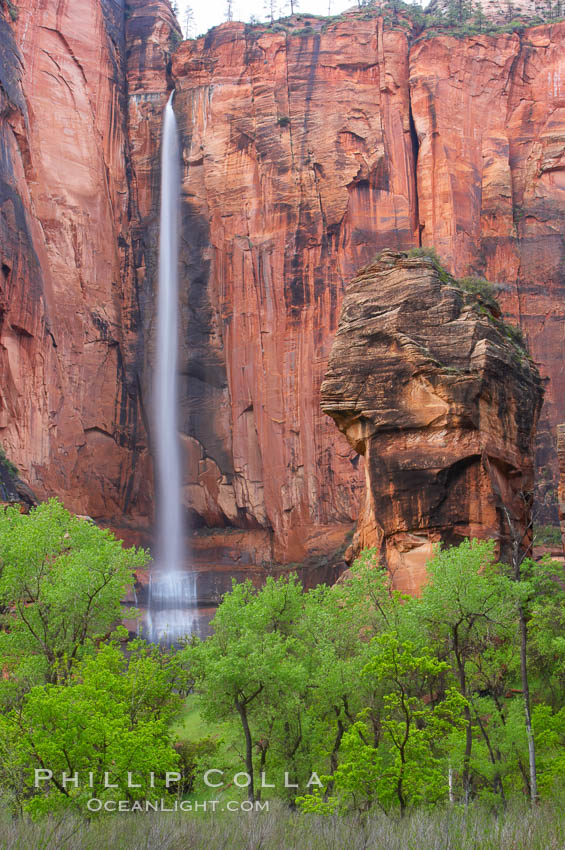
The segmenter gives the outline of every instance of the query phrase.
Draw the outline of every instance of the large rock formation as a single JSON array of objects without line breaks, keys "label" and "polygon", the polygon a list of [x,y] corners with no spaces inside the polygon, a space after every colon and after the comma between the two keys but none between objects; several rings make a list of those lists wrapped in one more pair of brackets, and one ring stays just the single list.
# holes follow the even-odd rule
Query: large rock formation
[{"label": "large rock formation", "polygon": [[331,416],[352,447],[365,458],[366,492],[354,548],[377,547],[398,588],[413,591],[421,586],[434,542],[458,543],[465,537],[496,538],[502,555],[510,553],[514,533],[522,541],[528,525],[531,492],[533,488],[533,437],[542,399],[541,380],[518,335],[502,321],[495,302],[462,290],[430,260],[384,250],[374,262],[362,269],[347,288],[338,329],[321,392],[323,411]]},{"label": "large rock formation", "polygon": [[0,201],[2,310],[0,439],[39,495],[59,494],[69,507],[97,518],[143,525],[152,519],[152,475],[148,446],[158,210],[161,110],[173,86],[183,145],[183,422],[186,502],[196,523],[264,530],[272,540],[271,557],[292,562],[336,545],[356,519],[363,487],[362,465],[319,409],[319,390],[337,323],[345,281],[382,246],[435,245],[454,273],[478,272],[503,284],[502,305],[525,328],[534,356],[549,380],[539,464],[546,471],[545,491],[550,501],[553,469],[548,427],[565,418],[561,351],[565,296],[563,205],[565,162],[565,24],[545,25],[517,34],[422,38],[386,25],[383,17],[366,10],[331,22],[292,19],[279,33],[232,22],[176,49],[180,34],[167,0],[82,0],[79,12],[66,3],[18,1],[18,21],[0,20]]},{"label": "large rock formation", "polygon": [[565,554],[565,424],[562,423],[557,426],[557,452],[559,468],[558,501],[558,510],[559,516],[561,537],[564,556]]},{"label": "large rock formation", "polygon": [[152,496],[137,382],[127,375],[124,343],[135,319],[135,301],[129,275],[131,201],[128,174],[125,99],[123,4],[120,0],[81,0],[81,4],[18,2],[15,25],[0,16],[0,316],[0,441],[40,496],[58,495],[70,509],[99,518],[118,518],[129,509],[141,516],[150,513]]},{"label": "large rock formation", "polygon": [[[172,59],[176,107],[183,132],[186,276],[190,281],[185,323],[190,344],[185,354],[187,414],[184,428],[192,436],[187,494],[206,521],[266,525],[274,530],[277,552],[293,561],[302,557],[313,530],[351,520],[356,515],[361,477],[352,455],[341,451],[319,411],[319,391],[346,279],[384,245],[434,244],[454,274],[482,274],[500,283],[503,308],[524,328],[544,376],[550,375],[539,462],[550,479],[552,466],[548,424],[563,401],[558,389],[562,380],[560,335],[565,307],[562,185],[565,123],[560,85],[565,25],[538,27],[521,37],[511,34],[457,39],[447,36],[411,42],[407,33],[387,29],[381,20],[348,17],[327,27],[313,23],[311,33],[263,33],[238,24],[225,25],[199,41],[183,43]],[[545,493],[555,498],[548,480]]]}]

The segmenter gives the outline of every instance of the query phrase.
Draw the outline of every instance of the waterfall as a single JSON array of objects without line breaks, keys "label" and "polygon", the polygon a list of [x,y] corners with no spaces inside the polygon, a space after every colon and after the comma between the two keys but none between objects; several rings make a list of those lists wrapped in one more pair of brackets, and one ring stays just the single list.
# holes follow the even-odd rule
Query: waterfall
[{"label": "waterfall", "polygon": [[182,459],[178,428],[179,403],[178,396],[178,349],[179,343],[178,268],[181,171],[177,125],[172,103],[174,91],[168,100],[164,113],[161,159],[161,195],[156,350],[154,383],[157,520],[157,560],[150,579],[147,623],[150,640],[171,643],[192,632],[196,621],[196,592],[194,575],[186,572],[188,556],[185,546],[182,501]]}]

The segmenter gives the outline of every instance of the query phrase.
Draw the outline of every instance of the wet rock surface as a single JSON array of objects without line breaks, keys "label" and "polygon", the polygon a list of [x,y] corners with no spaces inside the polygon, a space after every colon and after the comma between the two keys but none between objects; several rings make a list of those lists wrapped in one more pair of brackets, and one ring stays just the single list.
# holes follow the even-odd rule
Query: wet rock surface
[{"label": "wet rock surface", "polygon": [[496,538],[501,556],[508,555],[512,540],[507,515],[523,535],[528,522],[528,497],[533,487],[533,439],[543,393],[538,370],[493,304],[460,288],[427,258],[412,258],[404,254],[384,250],[376,261],[362,269],[347,288],[338,329],[321,392],[322,407],[365,460],[366,492],[353,549],[376,546],[399,588],[415,592],[422,584],[434,544],[440,540],[454,545],[465,537]]},{"label": "wet rock surface", "polygon": [[417,38],[415,32],[387,28],[382,18],[351,14],[329,24],[314,21],[307,33],[299,22],[277,34],[231,22],[179,47],[179,30],[167,0],[85,0],[77,6],[19,1],[17,22],[0,19],[0,440],[38,496],[59,495],[70,509],[102,521],[150,529],[153,507],[150,423],[157,251],[159,154],[162,109],[173,86],[183,148],[182,327],[182,427],[184,451],[184,499],[193,524],[267,531],[276,562],[301,562],[325,545],[327,555],[340,546],[359,512],[364,484],[363,463],[320,410],[320,393],[347,280],[383,246],[434,245],[453,274],[479,273],[500,284],[501,307],[525,329],[533,355],[548,383],[539,433],[537,466],[544,474],[540,500],[548,515],[555,513],[556,461],[551,433],[565,415],[562,356],[565,291],[564,183],[565,167],[565,24],[543,25],[512,33]]}]

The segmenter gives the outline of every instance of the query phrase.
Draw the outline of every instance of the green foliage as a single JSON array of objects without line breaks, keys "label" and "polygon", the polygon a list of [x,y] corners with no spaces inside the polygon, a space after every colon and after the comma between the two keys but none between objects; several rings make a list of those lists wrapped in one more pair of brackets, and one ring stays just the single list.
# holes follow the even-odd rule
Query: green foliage
[{"label": "green foliage", "polygon": [[561,546],[561,532],[559,526],[549,525],[543,526],[535,526],[534,533],[536,543],[543,545],[556,546]]},{"label": "green foliage", "polygon": [[277,121],[277,125],[281,127],[285,127],[291,124],[290,117],[286,116],[281,116]]},{"label": "green foliage", "polygon": [[527,343],[523,332],[521,328],[506,322],[504,322],[504,332],[506,336],[513,345],[525,353],[527,352]]},{"label": "green foliage", "polygon": [[[0,662],[3,672],[0,695],[3,712],[0,722],[0,782],[12,807],[35,815],[71,806],[83,810],[87,799],[130,799],[167,794],[164,772],[177,770],[180,759],[172,746],[170,726],[182,706],[180,694],[188,689],[188,677],[175,652],[166,653],[137,639],[130,642],[125,654],[121,645],[128,633],[119,623],[122,616],[121,599],[133,580],[133,570],[146,564],[148,556],[143,550],[127,549],[108,532],[69,513],[54,499],[23,515],[15,507],[0,511]],[[54,779],[36,787],[34,769],[51,769]],[[78,777],[78,782],[62,783],[62,773]],[[139,788],[128,787],[128,771]],[[154,790],[149,776],[155,774]]]},{"label": "green foliage", "polygon": [[445,269],[436,251],[433,247],[429,246],[410,249],[407,253],[408,257],[429,259],[437,271],[442,282],[446,284],[454,284],[455,280],[451,274]]},{"label": "green foliage", "polygon": [[[146,563],[146,553],[126,550],[111,535],[69,514],[54,500],[24,516],[14,509],[0,511],[0,603],[3,607],[0,646],[2,717],[0,721],[0,782],[13,808],[37,815],[70,807],[83,809],[87,798],[132,800],[167,796],[165,773],[183,768],[182,795],[201,793],[203,771],[215,766],[231,775],[242,770],[250,774],[249,800],[276,796],[313,814],[395,812],[410,818],[410,810],[475,799],[498,808],[528,790],[528,745],[522,689],[521,650],[526,647],[540,790],[546,796],[563,783],[565,766],[565,595],[562,566],[548,559],[523,558],[518,570],[496,562],[493,541],[465,541],[458,547],[438,549],[428,567],[429,580],[418,599],[395,591],[374,550],[365,550],[338,584],[305,591],[295,576],[268,579],[263,587],[235,583],[216,612],[213,635],[170,653],[135,639],[125,649],[110,632],[121,616],[120,601],[136,567]],[[34,787],[33,767],[49,767],[57,780]],[[60,781],[62,772],[81,776],[78,786]],[[182,698],[193,684],[194,690],[181,723]],[[128,771],[139,788],[128,787]],[[262,774],[276,787],[264,788]],[[81,779],[92,773],[92,787]]]},{"label": "green foliage", "polygon": [[69,673],[73,661],[79,657],[86,642],[109,633],[122,616],[121,601],[127,588],[133,584],[133,570],[146,565],[149,555],[142,550],[125,550],[109,531],[100,529],[92,522],[73,516],[53,499],[24,515],[14,506],[0,511],[0,604],[4,606],[0,619],[3,630],[0,634],[0,656],[5,674],[0,686],[0,696],[16,698],[17,694],[35,684],[64,680]]},{"label": "green foliage", "polygon": [[[493,541],[464,541],[460,546],[439,550],[429,566],[429,581],[418,600],[393,591],[388,576],[378,565],[375,550],[365,551],[339,584],[304,592],[295,579],[270,580],[264,589],[256,590],[250,584],[235,586],[217,611],[215,635],[185,651],[183,658],[195,680],[198,699],[210,720],[231,723],[234,749],[255,777],[254,796],[261,794],[256,778],[264,771],[270,776],[286,770],[297,784],[296,801],[304,812],[325,814],[380,809],[405,813],[413,806],[432,805],[447,799],[449,775],[456,801],[477,797],[496,805],[522,790],[527,779],[527,743],[521,694],[517,607],[526,611],[530,637],[529,658],[535,666],[536,718],[546,726],[537,730],[545,791],[557,783],[562,764],[549,753],[559,731],[565,691],[565,594],[556,592],[556,564],[524,560],[520,582],[511,578],[506,567],[495,562]],[[323,786],[308,787],[308,776],[315,771]],[[288,790],[278,786],[272,793],[291,800]]]},{"label": "green foliage", "polygon": [[2,465],[10,477],[13,479],[17,478],[19,475],[19,471],[16,465],[10,460],[9,460],[3,447],[0,445],[0,465]]},{"label": "green foliage", "polygon": [[498,286],[479,276],[468,276],[457,279],[445,269],[434,247],[420,247],[411,249],[405,253],[408,257],[429,259],[436,269],[442,283],[455,287],[476,298],[476,309],[496,326],[501,335],[512,344],[521,362],[525,356],[529,356],[527,342],[521,328],[508,323],[501,318],[502,312],[496,294]]},{"label": "green foliage", "polygon": [[226,596],[213,621],[214,634],[204,642],[196,641],[183,652],[201,698],[204,717],[214,722],[235,718],[240,720],[244,742],[246,770],[253,779],[248,793],[252,799],[257,793],[253,756],[254,749],[260,752],[258,769],[264,768],[267,756],[294,759],[300,747],[302,733],[297,718],[301,710],[301,700],[306,684],[306,668],[299,654],[293,626],[299,619],[302,603],[302,589],[295,577],[278,579],[268,578],[264,587],[258,592],[249,581],[234,585],[231,593]]},{"label": "green foliage", "polygon": [[394,632],[385,632],[373,639],[371,655],[361,674],[373,680],[373,685],[383,689],[379,724],[382,734],[377,746],[369,745],[370,729],[366,723],[358,722],[344,735],[343,757],[334,775],[336,790],[348,792],[358,807],[361,799],[366,805],[376,802],[386,810],[397,805],[403,815],[408,805],[424,802],[432,803],[446,796],[447,781],[442,761],[442,745],[448,733],[462,724],[461,712],[466,701],[451,687],[440,701],[425,703],[422,697],[441,687],[441,677],[448,669],[448,665],[436,658],[426,649],[418,651],[412,642],[400,640]]},{"label": "green foliage", "polygon": [[529,558],[525,560],[522,566],[521,597],[528,614],[529,624],[529,652],[535,677],[535,684],[538,700],[546,702],[554,710],[559,710],[565,703],[563,696],[565,692],[565,603],[562,568],[545,555],[539,562]]},{"label": "green foliage", "polygon": [[[166,796],[169,792],[165,784],[165,771],[178,771],[179,757],[172,747],[168,725],[179,709],[181,701],[172,691],[186,680],[174,654],[164,654],[140,641],[130,643],[127,658],[116,643],[108,643],[73,666],[68,680],[63,684],[36,685],[24,697],[20,706],[4,716],[0,722],[3,772],[10,771],[16,800],[27,811],[36,814],[73,806],[84,810],[88,799],[137,799]],[[53,772],[53,780],[35,784],[35,770],[47,767]],[[77,777],[77,782],[62,783],[62,773]],[[20,772],[20,783],[14,789],[13,774]],[[131,784],[139,787],[128,787],[128,771],[131,775]],[[152,771],[154,775],[154,788],[151,784]]]},{"label": "green foliage", "polygon": [[554,711],[549,705],[541,704],[535,707],[533,714],[533,721],[536,732],[536,747],[538,755],[539,784],[541,791],[547,793],[563,786],[565,779],[565,707]]},{"label": "green foliage", "polygon": [[174,29],[172,29],[170,33],[169,40],[169,47],[171,52],[174,53],[182,42],[182,37],[181,33]]},{"label": "green foliage", "polygon": [[484,302],[498,306],[496,298],[496,289],[495,285],[487,281],[485,278],[476,276],[466,276],[468,277],[459,278],[457,282],[459,287],[469,293],[479,295]]},{"label": "green foliage", "polygon": [[426,258],[432,261],[436,268],[441,269],[443,268],[438,254],[433,246],[422,246],[410,249],[406,252],[408,257],[419,258]]},{"label": "green foliage", "polygon": [[180,790],[184,794],[191,794],[194,790],[196,777],[199,766],[204,762],[205,769],[209,769],[209,763],[211,758],[217,754],[219,745],[217,739],[211,736],[206,737],[193,741],[185,741],[176,745],[175,749],[179,756],[179,769],[182,775],[182,782]]}]

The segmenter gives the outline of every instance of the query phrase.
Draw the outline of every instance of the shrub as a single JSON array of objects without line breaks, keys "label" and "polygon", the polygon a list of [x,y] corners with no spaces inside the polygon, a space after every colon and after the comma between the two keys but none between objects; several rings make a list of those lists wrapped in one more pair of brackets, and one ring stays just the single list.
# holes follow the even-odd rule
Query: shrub
[{"label": "shrub", "polygon": [[485,279],[486,278],[475,276],[468,276],[458,279],[457,283],[459,287],[470,293],[480,295],[485,301],[490,300],[496,300],[496,286]]},{"label": "shrub", "polygon": [[438,272],[440,279],[444,284],[455,284],[455,280],[451,274],[443,266],[438,254],[433,246],[424,246],[411,249],[407,252],[407,257],[421,258],[425,258],[430,260]]},{"label": "shrub", "polygon": [[179,766],[183,778],[180,790],[182,794],[192,794],[194,790],[194,785],[198,764],[203,758],[212,756],[218,751],[218,741],[210,736],[208,736],[195,741],[186,741],[175,743],[175,749],[179,757]]},{"label": "shrub", "polygon": [[522,349],[523,351],[527,351],[527,343],[522,330],[520,327],[504,322],[504,330],[507,337],[514,345]]},{"label": "shrub", "polygon": [[16,465],[10,460],[8,458],[3,447],[0,445],[0,463],[4,468],[10,477],[13,479],[17,478],[19,474],[19,471]]},{"label": "shrub", "polygon": [[543,526],[537,526],[534,531],[535,542],[542,545],[561,545],[561,532],[559,526],[548,525]]},{"label": "shrub", "polygon": [[171,30],[169,40],[169,44],[171,52],[175,52],[178,47],[182,42],[182,36],[179,32],[175,30]]}]

